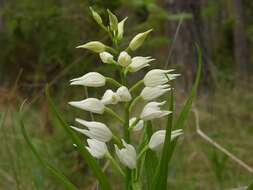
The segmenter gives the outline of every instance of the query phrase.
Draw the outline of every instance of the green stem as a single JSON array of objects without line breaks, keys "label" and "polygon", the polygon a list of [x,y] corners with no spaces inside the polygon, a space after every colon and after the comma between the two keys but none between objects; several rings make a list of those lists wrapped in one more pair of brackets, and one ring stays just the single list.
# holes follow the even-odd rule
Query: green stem
[{"label": "green stem", "polygon": [[129,112],[131,113],[133,108],[141,98],[141,96],[137,96],[131,103],[129,107]]},{"label": "green stem", "polygon": [[112,110],[110,108],[106,107],[105,108],[105,112],[109,113],[111,115],[121,122],[122,123],[124,123],[124,120],[117,114]]},{"label": "green stem", "polygon": [[106,46],[106,50],[114,54],[115,55],[119,54],[118,53],[118,51],[108,46]]},{"label": "green stem", "polygon": [[141,80],[139,81],[130,88],[130,93],[137,89],[137,87],[138,89],[140,85],[144,84],[144,82],[145,81]]},{"label": "green stem", "polygon": [[141,159],[145,152],[149,149],[148,145],[146,145],[141,151],[138,156],[137,159],[137,160]]},{"label": "green stem", "polygon": [[116,161],[111,155],[109,152],[106,156],[107,156],[107,157],[110,161],[116,170],[118,170],[123,177],[125,178],[125,173],[124,172]]},{"label": "green stem", "polygon": [[121,87],[122,85],[118,82],[112,78],[108,77],[106,77],[106,80],[107,82],[112,84],[117,87]]},{"label": "green stem", "polygon": [[128,54],[131,50],[129,46],[123,51],[126,51]]},{"label": "green stem", "polygon": [[[129,103],[126,103],[125,106],[125,115],[124,120],[125,118],[124,127],[124,140],[127,142],[125,143],[130,143],[130,134],[128,129],[129,127]],[[126,188],[127,190],[131,190],[131,171],[128,167],[126,170],[126,179],[125,177],[126,183]]]},{"label": "green stem", "polygon": [[130,143],[129,129],[128,131],[129,127],[129,104],[126,104],[125,107],[125,115],[124,120],[125,118],[124,127],[124,137],[126,142],[129,143]]},{"label": "green stem", "polygon": [[120,147],[122,147],[122,145],[121,141],[117,136],[113,135],[112,138],[112,139],[114,142],[116,144]]},{"label": "green stem", "polygon": [[131,131],[136,125],[140,120],[140,118],[137,118],[131,126],[130,125],[128,130]]}]

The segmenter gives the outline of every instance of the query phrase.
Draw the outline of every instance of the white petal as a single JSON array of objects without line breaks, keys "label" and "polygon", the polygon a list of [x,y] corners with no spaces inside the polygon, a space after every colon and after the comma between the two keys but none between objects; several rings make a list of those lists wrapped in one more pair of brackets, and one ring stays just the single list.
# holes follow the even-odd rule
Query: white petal
[{"label": "white petal", "polygon": [[124,102],[129,102],[132,98],[132,97],[127,87],[123,86],[122,86],[118,88],[116,92],[119,98],[119,101]]},{"label": "white petal", "polygon": [[141,93],[141,97],[145,100],[148,101],[152,100],[161,96],[170,90],[171,89],[166,87],[170,85],[159,85],[161,86],[151,87],[144,87]]},{"label": "white petal", "polygon": [[109,89],[104,93],[104,94],[101,100],[103,104],[107,105],[110,104],[117,104],[119,102],[120,98],[119,99],[118,94]]},{"label": "white petal", "polygon": [[127,52],[123,51],[124,52],[121,52],[118,58],[118,64],[124,67],[128,66],[132,61],[131,57]]},{"label": "white petal", "polygon": [[154,87],[160,85],[162,85],[168,82],[169,80],[166,75],[167,75],[167,73],[174,71],[173,69],[169,70],[154,69],[150,71],[145,75],[145,76],[143,80],[144,80],[144,82],[145,86]]},{"label": "white petal", "polygon": [[112,136],[112,133],[110,129],[104,124],[100,122],[91,121],[87,121],[77,118],[76,121],[81,124],[89,128],[89,132],[86,132],[86,136],[87,135],[92,138],[94,138],[98,140],[103,142],[107,142],[111,140]]},{"label": "white petal", "polygon": [[141,112],[140,118],[144,120],[151,120],[156,118],[160,118],[169,114],[173,112],[165,110],[164,111],[160,109],[159,105],[160,106],[161,106],[165,104],[167,102],[165,101],[161,102],[151,102],[147,104],[146,105],[143,109],[142,114]]},{"label": "white petal", "polygon": [[68,103],[72,106],[75,107],[88,111],[99,114],[103,114],[104,110],[104,104],[99,100],[95,98],[87,98],[87,99],[80,101],[73,101]]},{"label": "white petal", "polygon": [[70,85],[80,85],[90,87],[100,87],[105,85],[106,81],[105,77],[99,73],[95,72],[90,72],[86,74],[81,77],[75,78],[69,81],[71,82]]},{"label": "white petal", "polygon": [[122,164],[123,164],[129,168],[132,169],[136,168],[137,161],[137,157],[135,149],[132,145],[128,144],[123,140],[122,139],[123,145],[126,147],[121,149],[119,149],[115,144],[115,150],[118,157]]},{"label": "white petal", "polygon": [[149,145],[148,145],[150,149],[154,150],[158,148],[158,147],[164,143],[166,131],[164,130],[158,130],[160,131],[156,131],[151,137],[149,143]]},{"label": "white petal", "polygon": [[104,156],[108,151],[106,144],[103,142],[101,142],[95,139],[87,139],[87,142],[89,146],[85,148],[87,148],[87,149],[91,154],[93,156],[99,159],[104,157]]},{"label": "white petal", "polygon": [[138,57],[134,57],[132,60],[132,63],[129,65],[128,70],[131,72],[136,72],[140,70],[145,67],[146,67],[151,65],[149,63],[154,60],[156,59],[151,59],[150,57],[146,57],[136,56]]}]

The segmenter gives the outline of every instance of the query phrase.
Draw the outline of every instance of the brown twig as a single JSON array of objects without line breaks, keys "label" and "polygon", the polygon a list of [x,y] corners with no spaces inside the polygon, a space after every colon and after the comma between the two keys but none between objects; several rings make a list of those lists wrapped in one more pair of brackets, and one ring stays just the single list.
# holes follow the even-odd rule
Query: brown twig
[{"label": "brown twig", "polygon": [[243,168],[252,174],[253,174],[253,168],[252,168],[247,164],[236,156],[223,147],[212,139],[201,130],[199,122],[199,116],[198,111],[195,107],[193,110],[195,116],[196,122],[196,128],[197,134],[201,137],[206,141],[225,154],[232,160],[234,161]]}]

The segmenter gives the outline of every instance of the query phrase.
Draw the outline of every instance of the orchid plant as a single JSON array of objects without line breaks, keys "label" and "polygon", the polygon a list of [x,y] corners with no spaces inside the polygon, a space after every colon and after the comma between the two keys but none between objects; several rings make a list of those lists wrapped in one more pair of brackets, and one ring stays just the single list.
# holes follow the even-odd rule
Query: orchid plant
[{"label": "orchid plant", "polygon": [[[96,72],[89,72],[80,77],[70,80],[70,85],[77,86],[83,86],[86,88],[97,88],[110,84],[114,89],[108,89],[99,97],[87,97],[83,100],[69,102],[69,105],[95,114],[112,116],[114,123],[120,124],[117,131],[106,124],[99,121],[76,118],[75,122],[84,127],[69,126],[63,119],[56,108],[53,101],[49,95],[48,88],[46,92],[48,100],[53,112],[59,120],[64,128],[71,138],[99,182],[99,188],[105,190],[115,189],[97,161],[103,159],[109,161],[122,180],[123,184],[121,189],[132,190],[138,190],[142,189],[153,190],[159,189],[166,190],[168,185],[167,182],[170,157],[171,159],[178,138],[184,133],[182,128],[196,92],[200,76],[201,64],[198,65],[196,79],[190,95],[178,118],[173,122],[174,113],[173,86],[173,82],[180,74],[174,73],[175,69],[153,69],[148,71],[142,79],[131,85],[128,79],[130,73],[133,74],[149,66],[155,59],[149,56],[132,56],[133,52],[140,48],[153,29],[137,34],[130,42],[128,47],[120,48],[124,33],[124,27],[127,17],[119,22],[117,17],[108,9],[109,21],[109,25],[105,26],[101,17],[97,12],[90,8],[93,18],[97,23],[109,36],[112,41],[113,46],[111,47],[99,41],[92,41],[76,47],[86,49],[98,54],[103,63],[112,65],[116,67],[120,75],[120,81]],[[31,143],[24,129],[23,133],[28,143],[43,165],[47,167],[51,173],[55,176],[62,182],[66,189],[78,189],[75,185],[70,182],[62,173],[40,157]],[[167,121],[164,129],[153,125],[152,121],[158,119],[167,117]],[[124,110],[123,116],[112,109],[115,104],[120,104]],[[82,134],[87,138],[85,145],[76,133],[77,132]],[[143,105],[141,113],[136,113],[135,110],[139,104]],[[165,101],[158,101],[157,98],[166,97]],[[201,58],[199,55],[199,63]],[[137,141],[136,136],[139,136]]]}]

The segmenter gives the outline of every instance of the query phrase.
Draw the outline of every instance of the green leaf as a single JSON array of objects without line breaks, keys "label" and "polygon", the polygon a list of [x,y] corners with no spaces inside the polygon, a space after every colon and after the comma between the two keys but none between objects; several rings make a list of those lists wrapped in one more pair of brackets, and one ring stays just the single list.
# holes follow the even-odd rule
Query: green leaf
[{"label": "green leaf", "polygon": [[[167,188],[168,167],[169,162],[169,158],[172,150],[171,147],[172,143],[171,142],[171,134],[173,119],[173,114],[169,114],[171,115],[168,115],[166,130],[165,140],[164,142],[162,154],[159,164],[159,166],[156,171],[154,180],[155,179],[152,184],[152,188],[153,190],[157,189],[161,189],[166,190]],[[173,91],[172,89],[169,98],[169,110],[172,111],[173,111],[174,102],[173,97]]]},{"label": "green leaf", "polygon": [[[145,155],[145,159],[144,163],[145,169],[144,171],[146,179],[146,188],[144,189],[150,190],[152,186],[152,182],[154,178],[154,175],[156,171],[158,164],[158,160],[157,156],[155,152],[149,149],[148,149]],[[151,121],[148,121],[147,124],[146,129],[147,143],[148,143],[153,133],[152,125]]]},{"label": "green leaf", "polygon": [[21,116],[19,116],[19,120],[21,128],[22,134],[27,144],[42,166],[46,168],[52,175],[53,176],[68,190],[78,190],[78,188],[64,176],[61,172],[48,162],[42,158],[38,151],[37,151],[35,147],[32,143],[29,137],[28,136],[24,126],[23,120],[22,120]]},{"label": "green leaf", "polygon": [[[190,112],[191,106],[196,95],[200,80],[202,64],[202,54],[201,50],[197,44],[195,44],[198,52],[198,60],[197,71],[194,83],[189,96],[188,97],[188,98],[176,122],[175,127],[177,129],[183,128],[183,126],[185,122],[189,112]],[[177,143],[177,139],[173,141],[170,147],[171,151],[170,149],[169,161],[170,160],[173,154],[175,147]]]},{"label": "green leaf", "polygon": [[178,129],[182,128],[189,113],[194,99],[197,93],[197,91],[200,81],[201,74],[202,62],[202,52],[198,45],[196,43],[196,47],[198,52],[198,62],[196,76],[193,86],[186,102],[176,122],[175,128]]},{"label": "green leaf", "polygon": [[74,144],[76,144],[79,151],[81,155],[95,175],[100,184],[101,189],[106,190],[112,190],[111,186],[108,181],[105,175],[101,169],[101,168],[97,162],[86,149],[85,149],[83,144],[79,137],[75,134],[65,121],[64,121],[50,96],[48,86],[46,88],[46,95],[49,105],[50,108],[53,114],[58,120],[62,127],[70,138],[71,138]]},{"label": "green leaf", "polygon": [[[170,134],[171,132],[173,115],[169,115],[168,118],[166,132],[166,136],[161,160],[159,164],[159,169],[157,169],[155,179],[153,184],[152,185],[152,190],[159,189],[167,190],[167,187],[168,165],[173,154],[177,141],[178,140],[174,140],[174,141],[170,143]],[[182,128],[184,124],[188,114],[191,108],[192,103],[197,93],[197,89],[199,85],[201,73],[202,59],[202,54],[200,49],[198,45],[196,45],[198,53],[198,61],[197,72],[195,80],[189,96],[176,122],[175,128],[178,129]],[[173,97],[171,94],[170,101],[170,108],[172,111],[173,107]]]}]

